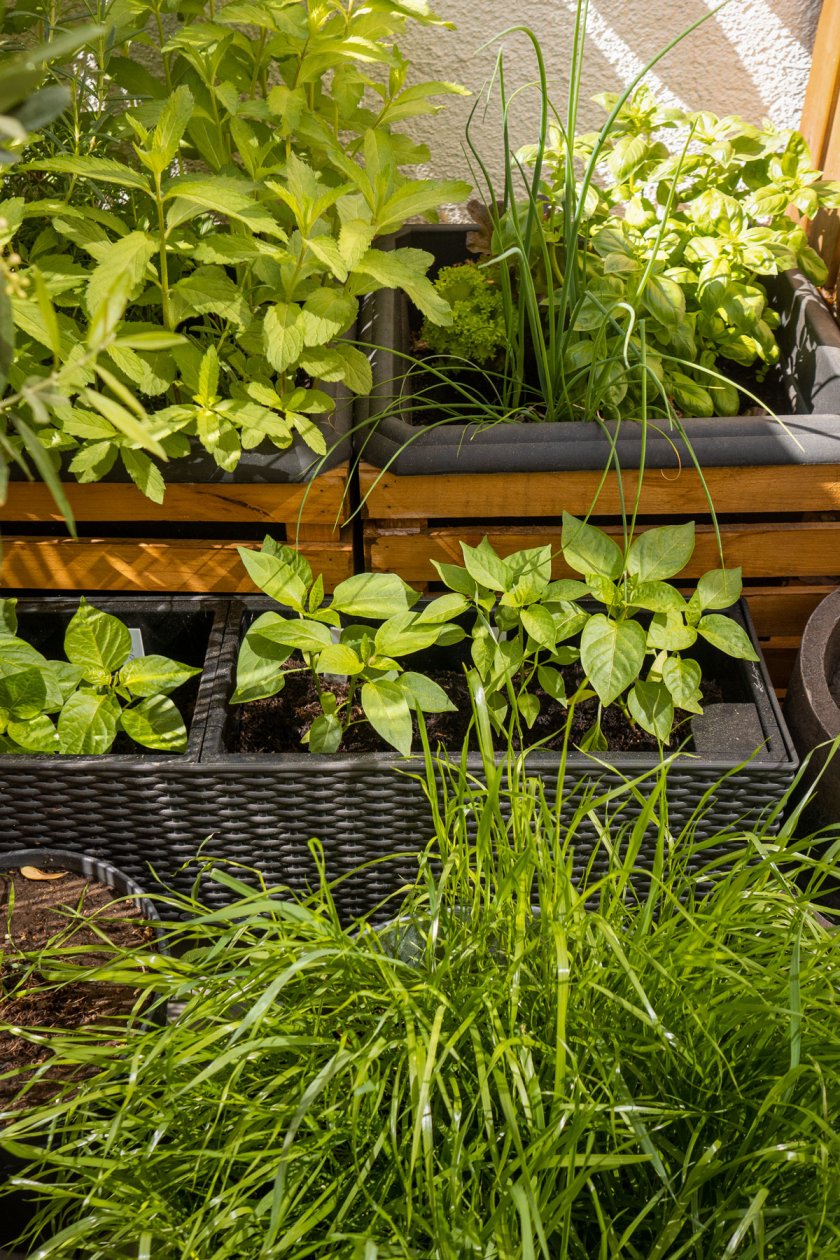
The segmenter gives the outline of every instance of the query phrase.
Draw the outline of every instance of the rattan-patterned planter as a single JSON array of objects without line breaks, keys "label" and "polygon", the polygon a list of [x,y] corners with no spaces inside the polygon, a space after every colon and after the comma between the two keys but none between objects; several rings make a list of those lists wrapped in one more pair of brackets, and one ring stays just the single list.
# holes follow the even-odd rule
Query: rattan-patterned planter
[{"label": "rattan-patterned planter", "polygon": [[[1,859],[13,850],[49,847],[108,861],[145,887],[150,887],[150,862],[170,871],[195,854],[200,840],[186,822],[190,807],[189,793],[181,799],[178,768],[197,767],[206,729],[214,672],[218,663],[229,604],[202,596],[144,597],[93,597],[91,603],[142,630],[145,653],[157,652],[203,667],[189,729],[188,747],[184,754],[135,753],[96,756],[0,755],[0,800],[2,804]],[[39,600],[21,600],[18,605],[21,635],[47,654],[60,654],[64,628],[79,604],[74,597],[46,597]]]},{"label": "rattan-patterned planter", "polygon": [[[269,883],[281,882],[301,891],[314,881],[316,869],[307,844],[313,836],[322,841],[329,878],[347,877],[363,863],[371,864],[342,883],[335,896],[343,915],[368,911],[417,872],[417,855],[432,837],[431,813],[417,777],[423,769],[420,757],[406,759],[389,752],[335,756],[250,754],[235,753],[239,709],[226,704],[234,686],[236,656],[244,629],[256,613],[274,605],[261,597],[232,607],[221,664],[214,678],[212,706],[201,757],[201,776],[194,789],[194,815],[200,833],[213,834],[210,852],[258,867]],[[767,746],[746,767],[732,773],[755,746],[679,757],[669,776],[668,804],[672,830],[677,831],[687,822],[707,791],[729,774],[712,795],[697,825],[697,836],[710,839],[741,820],[756,821],[779,799],[791,782],[798,763],[763,663],[731,662],[725,657],[732,698],[741,717],[748,706]],[[612,770],[576,752],[569,759],[564,796],[595,775],[606,785],[653,771],[659,760],[654,754],[610,753]],[[555,799],[558,753],[533,753],[527,762],[530,772],[544,778],[550,798]],[[706,709],[713,741],[722,740],[731,708]],[[575,855],[575,870],[580,875],[591,856],[592,830]],[[757,643],[746,606],[740,605],[736,616]],[[480,777],[481,759],[471,755],[469,769]],[[638,814],[640,805],[628,807],[625,817]],[[704,860],[715,859],[713,847],[704,854]],[[653,863],[652,850],[641,862]]]}]

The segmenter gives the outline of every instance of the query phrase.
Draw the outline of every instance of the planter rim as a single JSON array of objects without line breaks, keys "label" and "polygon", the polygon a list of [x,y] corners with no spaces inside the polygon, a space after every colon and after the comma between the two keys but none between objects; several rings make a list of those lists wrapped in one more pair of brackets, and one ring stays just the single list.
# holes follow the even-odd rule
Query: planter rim
[{"label": "planter rim", "polygon": [[811,615],[803,632],[800,649],[800,660],[806,657],[815,658],[820,667],[814,676],[809,676],[808,697],[815,716],[831,738],[840,734],[840,707],[831,692],[828,675],[840,665],[840,588],[823,599]]}]

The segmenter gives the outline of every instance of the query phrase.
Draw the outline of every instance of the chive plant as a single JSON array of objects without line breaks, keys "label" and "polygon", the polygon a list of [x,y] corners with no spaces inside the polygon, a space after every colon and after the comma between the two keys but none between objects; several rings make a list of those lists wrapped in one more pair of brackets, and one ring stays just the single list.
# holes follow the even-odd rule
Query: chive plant
[{"label": "chive plant", "polygon": [[[795,810],[774,835],[778,812],[763,831],[730,833],[731,857],[709,864],[708,843],[667,829],[667,766],[617,792],[590,784],[566,824],[519,762],[497,768],[488,754],[485,783],[426,752],[435,833],[412,885],[379,912],[342,927],[322,866],[319,886],[302,901],[247,885],[228,870],[209,870],[235,897],[225,909],[206,910],[197,897],[169,899],[185,919],[171,929],[174,953],[154,958],[115,953],[103,973],[184,1008],[166,1027],[85,1028],[55,1036],[52,1068],[65,1063],[74,1075],[53,1098],[8,1115],[2,1145],[31,1159],[25,1182],[38,1191],[42,1243],[34,1255],[169,1260],[275,1257],[553,1258],[652,1260],[827,1257],[840,1251],[837,1203],[840,1144],[834,1123],[840,1104],[839,942],[816,907],[840,841],[821,854],[812,841],[794,839]],[[584,826],[594,826],[599,839],[583,876],[573,860]]]}]

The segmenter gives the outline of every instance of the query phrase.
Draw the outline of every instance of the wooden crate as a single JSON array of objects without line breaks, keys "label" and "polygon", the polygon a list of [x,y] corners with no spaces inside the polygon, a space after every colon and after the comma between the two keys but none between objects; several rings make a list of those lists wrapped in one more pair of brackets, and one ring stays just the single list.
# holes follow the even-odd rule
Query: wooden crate
[{"label": "wooden crate", "polygon": [[237,545],[256,545],[264,533],[297,546],[330,588],[353,572],[352,526],[341,524],[349,516],[347,466],[329,471],[307,484],[169,484],[162,506],[147,500],[133,485],[106,483],[66,486],[78,529],[79,539],[69,537],[59,511],[46,487],[38,483],[13,483],[5,504],[0,507],[0,588],[6,592],[23,589],[56,590],[235,593],[255,590],[236,551]]},{"label": "wooden crate", "polygon": [[[804,103],[800,126],[811,150],[815,165],[830,179],[840,179],[840,0],[824,0],[815,39],[811,70]],[[811,243],[821,255],[829,268],[828,288],[837,287],[840,270],[840,211],[821,211],[809,226]]]},{"label": "wooden crate", "polygon": [[[840,580],[840,465],[705,469],[705,477],[719,518],[725,564],[743,567],[746,591],[776,688],[785,689],[805,621],[819,602]],[[461,563],[460,540],[475,545],[486,534],[501,554],[549,542],[555,550],[555,576],[569,575],[560,552],[562,510],[585,516],[590,511],[601,474],[584,472],[397,477],[363,465],[360,482],[363,503],[365,564],[373,572],[395,571],[416,587],[434,585],[438,577],[431,560]],[[689,518],[698,521],[696,550],[684,577],[691,579],[721,564],[706,494],[694,470],[684,469],[678,473],[649,470],[643,479],[640,528]],[[590,518],[616,536],[621,536],[619,483],[615,472],[609,472]],[[632,504],[638,474],[630,470],[623,477],[624,502]]]}]

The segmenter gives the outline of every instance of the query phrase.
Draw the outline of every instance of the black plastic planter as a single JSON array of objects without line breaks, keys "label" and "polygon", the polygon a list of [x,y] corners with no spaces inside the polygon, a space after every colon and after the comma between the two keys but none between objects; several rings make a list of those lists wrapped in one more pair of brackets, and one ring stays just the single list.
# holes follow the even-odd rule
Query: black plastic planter
[{"label": "black plastic planter", "polygon": [[[140,629],[145,653],[158,653],[204,668],[193,689],[191,716],[189,684],[172,695],[188,722],[188,748],[182,755],[150,752],[110,753],[100,756],[0,755],[0,800],[2,804],[1,861],[14,849],[53,847],[114,862],[127,875],[148,885],[150,863],[160,859],[164,871],[171,871],[194,855],[204,835],[196,835],[184,820],[188,812],[180,797],[178,771],[198,765],[228,608],[227,602],[201,596],[144,597],[91,596],[94,606],[120,617],[128,626]],[[18,605],[20,633],[46,654],[60,655],[64,629],[78,606],[78,599],[64,596],[21,600]]]},{"label": "black plastic planter", "polygon": [[[540,472],[604,468],[612,447],[605,431],[595,423],[506,423],[489,427],[453,422],[426,429],[412,423],[399,409],[400,388],[411,348],[412,308],[404,293],[382,289],[366,301],[359,338],[370,345],[374,382],[371,398],[357,400],[359,427],[354,437],[354,450],[368,463],[398,475],[449,473]],[[802,274],[795,271],[764,281],[782,321],[777,334],[790,413],[776,420],[771,417],[686,418],[682,421],[695,455],[703,467],[840,463],[840,330],[818,292]],[[440,267],[467,260],[466,225],[418,225],[405,228],[393,239],[396,245],[428,250],[436,256],[432,276]],[[646,467],[671,469],[690,465],[691,457],[680,438],[651,433],[647,435]],[[624,420],[619,427],[617,454],[623,468],[639,467],[640,424]],[[613,435],[615,423],[604,426]]]},{"label": "black plastic planter", "polygon": [[[156,907],[144,897],[144,888],[110,863],[82,854],[46,847],[8,850],[0,859],[0,871],[35,865],[44,870],[65,870],[101,883],[112,889],[120,896],[138,899],[143,917],[154,925],[159,918]],[[37,1208],[37,1197],[24,1189],[15,1189],[0,1200],[0,1259],[9,1254],[2,1249],[14,1241],[29,1224]],[[0,1179],[4,1183],[23,1172],[28,1162],[19,1157],[0,1149]],[[162,930],[154,927],[157,948],[162,947]],[[163,1019],[163,1011],[158,1011],[152,1016],[156,1019]]]},{"label": "black plastic planter", "polygon": [[840,824],[840,749],[826,766],[830,750],[822,746],[840,736],[840,589],[822,601],[807,623],[785,700],[785,714],[798,754],[803,758],[815,749],[804,778],[803,787],[816,784],[809,815],[816,825]]},{"label": "black plastic planter", "polygon": [[[371,865],[340,884],[335,897],[343,915],[369,911],[417,871],[417,855],[432,837],[431,813],[418,778],[424,772],[421,758],[404,759],[392,752],[326,756],[309,754],[244,754],[236,752],[239,709],[227,705],[235,681],[235,662],[242,635],[255,614],[273,605],[258,597],[231,609],[223,665],[215,674],[211,712],[201,758],[201,780],[196,782],[191,802],[199,832],[213,833],[210,852],[256,866],[269,883],[283,882],[300,891],[315,882],[316,867],[307,845],[312,837],[321,839],[328,878],[346,877],[363,863]],[[709,708],[695,735],[698,754],[679,756],[669,775],[669,814],[672,831],[679,831],[712,788],[696,828],[697,836],[709,839],[741,822],[756,822],[786,792],[798,764],[763,662],[756,664],[726,659],[729,704]],[[597,778],[606,786],[655,770],[659,759],[653,754],[609,753],[610,768],[579,752],[569,757],[564,796],[587,779]],[[542,752],[530,755],[527,768],[544,779],[550,799],[554,798],[560,755]],[[592,850],[584,844],[575,853],[575,871],[581,875]],[[756,646],[755,632],[744,604],[735,613]],[[481,762],[477,755],[469,759],[469,770],[481,776]],[[749,763],[736,770],[763,740],[764,746]],[[622,817],[637,815],[641,806],[633,804]],[[653,852],[641,855],[642,864],[651,864]],[[703,856],[709,862],[716,857],[713,846]]]}]

